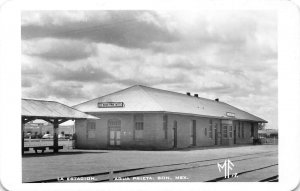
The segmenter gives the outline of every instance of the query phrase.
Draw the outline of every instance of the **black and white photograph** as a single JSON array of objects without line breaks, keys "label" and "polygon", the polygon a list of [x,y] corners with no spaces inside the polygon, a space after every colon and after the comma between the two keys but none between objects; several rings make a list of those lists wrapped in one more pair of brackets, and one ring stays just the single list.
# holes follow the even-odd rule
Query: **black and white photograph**
[{"label": "black and white photograph", "polygon": [[[173,190],[190,189],[235,190],[241,188],[259,190],[288,190],[295,187],[299,177],[294,171],[299,165],[299,153],[294,149],[299,135],[297,118],[300,89],[300,68],[295,65],[300,57],[292,45],[300,40],[300,26],[294,25],[299,17],[286,23],[286,18],[296,15],[297,9],[289,3],[268,4],[259,6],[226,4],[217,6],[213,3],[182,6],[160,3],[161,7],[152,5],[147,0],[144,6],[124,3],[124,7],[104,1],[89,6],[73,4],[36,6],[24,3],[16,12],[3,10],[0,15],[16,15],[15,23],[0,19],[2,26],[0,36],[0,55],[4,63],[14,63],[13,67],[1,64],[0,82],[5,91],[0,100],[2,105],[1,122],[1,150],[5,152],[0,159],[0,183],[9,190],[37,189],[44,190],[79,190],[83,189],[124,190],[158,189]],[[10,45],[9,33],[17,37]],[[14,26],[15,30],[10,30],[4,26]],[[9,54],[15,48],[16,56]],[[2,6],[10,7],[10,1]]]},{"label": "black and white photograph", "polygon": [[278,181],[277,68],[277,16],[275,11],[225,11],[221,12],[134,10],[98,11],[23,11],[21,23],[22,39],[22,120],[23,141],[22,178],[24,183],[51,182],[103,182],[107,181],[138,182],[142,181],[167,182],[171,181],[204,182],[224,181],[229,182],[251,182]]}]

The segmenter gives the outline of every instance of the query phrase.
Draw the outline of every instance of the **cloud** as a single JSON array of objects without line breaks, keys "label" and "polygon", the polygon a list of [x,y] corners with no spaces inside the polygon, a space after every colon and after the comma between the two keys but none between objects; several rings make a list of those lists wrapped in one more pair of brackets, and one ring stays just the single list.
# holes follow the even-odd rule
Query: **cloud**
[{"label": "cloud", "polygon": [[71,61],[88,58],[89,57],[95,54],[95,48],[93,43],[86,43],[82,41],[71,40],[67,39],[61,39],[61,40],[49,38],[44,38],[46,39],[41,39],[33,41],[23,41],[23,45],[22,47],[23,53],[30,56],[34,56],[50,60],[60,60]]},{"label": "cloud", "polygon": [[217,98],[268,120],[270,127],[277,127],[277,77],[277,20],[275,12],[263,11],[223,11],[218,12],[160,11],[27,11],[22,13],[22,96],[44,99],[55,99],[71,105],[113,92],[137,84],[141,84],[183,93],[188,92],[197,93],[202,97],[213,99]]},{"label": "cloud", "polygon": [[32,83],[30,79],[27,78],[23,78],[22,81],[22,87],[25,88],[32,87]]},{"label": "cloud", "polygon": [[114,78],[111,74],[103,70],[104,69],[94,67],[90,65],[86,65],[75,69],[70,68],[66,68],[62,70],[59,69],[61,68],[53,68],[52,71],[50,71],[49,75],[52,75],[53,79],[55,79],[61,81],[68,81],[87,82],[92,82],[105,81],[105,80]]},{"label": "cloud", "polygon": [[85,20],[75,20],[65,16],[59,20],[55,17],[58,13],[55,11],[42,11],[38,13],[42,15],[38,23],[28,22],[28,12],[22,12],[22,18],[25,17],[22,26],[22,39],[26,40],[40,38],[48,38],[69,39],[86,40],[92,42],[98,42],[112,44],[129,48],[144,48],[150,45],[151,43],[160,41],[165,42],[175,41],[177,38],[176,33],[165,28],[162,22],[157,15],[153,12],[148,11],[144,12],[138,11],[108,11],[103,13],[102,15],[106,15],[105,19],[99,19],[92,16],[99,16],[96,14],[87,14]]}]

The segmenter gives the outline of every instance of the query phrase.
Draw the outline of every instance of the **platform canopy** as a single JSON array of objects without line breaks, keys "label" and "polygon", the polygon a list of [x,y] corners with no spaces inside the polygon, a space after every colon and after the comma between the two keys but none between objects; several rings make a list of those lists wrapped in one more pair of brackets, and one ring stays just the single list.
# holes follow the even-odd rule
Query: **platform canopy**
[{"label": "platform canopy", "polygon": [[21,112],[22,118],[22,153],[24,153],[24,136],[23,134],[24,130],[23,128],[24,124],[30,121],[38,119],[41,119],[53,124],[54,132],[54,136],[53,142],[54,152],[58,152],[58,137],[57,130],[59,126],[59,124],[63,123],[69,120],[84,119],[100,119],[98,118],[93,116],[82,112],[76,109],[72,108],[68,106],[55,101],[36,100],[32,99],[22,99],[22,114]]},{"label": "platform canopy", "polygon": [[29,118],[44,119],[53,119],[55,118],[72,120],[77,119],[98,119],[98,118],[91,115],[89,115],[78,110],[68,106],[55,101],[36,100],[32,99],[22,99],[22,117]]}]

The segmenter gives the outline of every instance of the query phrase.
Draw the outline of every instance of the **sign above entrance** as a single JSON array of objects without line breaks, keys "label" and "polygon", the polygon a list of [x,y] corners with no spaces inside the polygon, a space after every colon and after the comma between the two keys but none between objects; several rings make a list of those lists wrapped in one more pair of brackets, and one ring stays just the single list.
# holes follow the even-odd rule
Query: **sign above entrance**
[{"label": "sign above entrance", "polygon": [[98,102],[98,107],[101,108],[114,108],[119,107],[123,107],[126,105],[122,102]]},{"label": "sign above entrance", "polygon": [[226,116],[231,117],[235,117],[235,113],[227,112],[226,111]]}]

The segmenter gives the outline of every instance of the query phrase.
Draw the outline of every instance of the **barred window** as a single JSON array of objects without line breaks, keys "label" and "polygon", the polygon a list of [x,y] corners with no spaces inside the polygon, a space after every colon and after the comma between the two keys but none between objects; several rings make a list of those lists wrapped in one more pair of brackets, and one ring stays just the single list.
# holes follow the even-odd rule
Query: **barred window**
[{"label": "barred window", "polygon": [[232,133],[232,126],[229,126],[229,136],[231,139],[233,134]]},{"label": "barred window", "polygon": [[108,120],[108,127],[113,128],[119,128],[121,125],[121,120],[115,119],[112,119]]},{"label": "barred window", "polygon": [[96,132],[95,134],[96,131],[95,122],[88,122],[87,125],[87,138],[90,139],[95,139],[96,137]]},{"label": "barred window", "polygon": [[134,131],[134,138],[135,140],[139,140],[143,139],[143,132],[144,128],[143,123],[143,114],[138,114],[134,115],[135,126]]},{"label": "barred window", "polygon": [[135,125],[135,130],[143,130],[143,122],[136,122]]},{"label": "barred window", "polygon": [[226,138],[228,137],[227,132],[227,127],[226,124],[223,128],[223,137]]},{"label": "barred window", "polygon": [[213,138],[212,135],[212,120],[210,118],[209,123],[209,138]]}]

